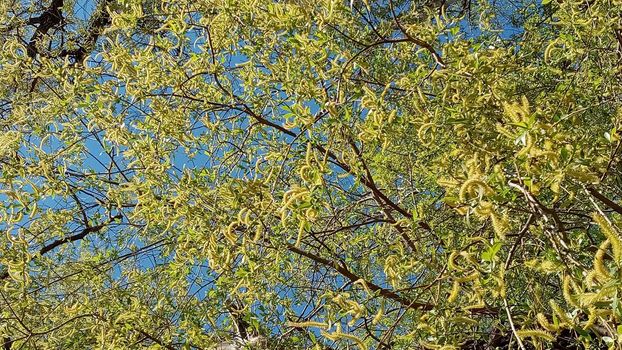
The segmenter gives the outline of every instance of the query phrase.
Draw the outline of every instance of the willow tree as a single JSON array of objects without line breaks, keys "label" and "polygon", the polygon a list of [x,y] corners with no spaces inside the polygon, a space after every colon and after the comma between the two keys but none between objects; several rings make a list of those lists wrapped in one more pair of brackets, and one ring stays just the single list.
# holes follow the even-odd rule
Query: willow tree
[{"label": "willow tree", "polygon": [[619,348],[622,344],[622,228],[621,133],[622,1],[511,1],[173,0],[0,0],[0,218],[0,336],[4,349],[230,349],[247,347],[265,349],[357,349]]}]

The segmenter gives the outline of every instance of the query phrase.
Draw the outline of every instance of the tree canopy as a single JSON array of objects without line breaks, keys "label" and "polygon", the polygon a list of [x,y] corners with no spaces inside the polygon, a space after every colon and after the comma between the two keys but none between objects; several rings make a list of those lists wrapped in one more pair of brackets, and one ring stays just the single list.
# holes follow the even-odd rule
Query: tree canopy
[{"label": "tree canopy", "polygon": [[622,165],[620,161],[622,110],[622,1],[616,0],[52,0],[0,0],[0,303],[0,341],[5,349],[451,349],[620,348],[622,344]]}]

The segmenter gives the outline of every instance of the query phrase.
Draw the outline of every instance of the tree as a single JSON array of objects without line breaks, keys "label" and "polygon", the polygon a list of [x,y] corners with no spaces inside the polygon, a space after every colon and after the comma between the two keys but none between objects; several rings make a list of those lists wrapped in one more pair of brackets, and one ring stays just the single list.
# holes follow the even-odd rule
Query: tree
[{"label": "tree", "polygon": [[174,0],[24,1],[0,0],[0,156],[1,170],[0,333],[4,349],[224,349],[250,347],[272,349],[441,349],[620,348],[621,343],[622,188],[620,154],[622,29],[620,1],[361,1]]}]

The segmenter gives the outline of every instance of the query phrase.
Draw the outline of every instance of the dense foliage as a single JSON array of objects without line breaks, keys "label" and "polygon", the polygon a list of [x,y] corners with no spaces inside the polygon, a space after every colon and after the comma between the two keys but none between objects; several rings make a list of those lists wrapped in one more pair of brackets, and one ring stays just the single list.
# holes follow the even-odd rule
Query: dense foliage
[{"label": "dense foliage", "polygon": [[539,1],[331,0],[0,0],[0,229],[0,338],[4,349],[227,349],[247,347],[262,349],[357,349],[616,348],[622,347],[622,165],[620,161],[622,110],[622,3],[618,0]]}]

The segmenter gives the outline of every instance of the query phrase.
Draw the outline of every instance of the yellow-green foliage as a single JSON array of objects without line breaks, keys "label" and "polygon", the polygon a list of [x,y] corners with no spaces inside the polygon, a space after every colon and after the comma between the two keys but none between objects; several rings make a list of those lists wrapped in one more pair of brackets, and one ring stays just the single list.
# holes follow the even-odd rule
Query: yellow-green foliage
[{"label": "yellow-green foliage", "polygon": [[473,343],[491,343],[490,336],[521,337],[545,349],[562,333],[573,348],[590,341],[595,347],[619,345],[622,245],[620,227],[622,211],[622,103],[620,99],[622,1],[505,1],[191,0],[0,1],[0,320],[1,349],[50,349],[219,348],[246,337],[249,347],[295,349],[457,349]]}]

